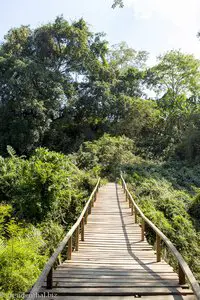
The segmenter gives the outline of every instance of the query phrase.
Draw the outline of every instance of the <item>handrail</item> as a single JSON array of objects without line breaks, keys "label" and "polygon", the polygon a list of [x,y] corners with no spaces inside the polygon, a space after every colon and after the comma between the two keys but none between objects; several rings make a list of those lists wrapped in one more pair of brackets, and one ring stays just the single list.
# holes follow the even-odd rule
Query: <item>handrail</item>
[{"label": "handrail", "polygon": [[78,249],[80,226],[81,224],[81,240],[84,241],[84,224],[87,224],[87,220],[88,214],[92,213],[91,212],[91,208],[94,204],[94,201],[96,201],[96,197],[100,183],[100,178],[99,178],[96,185],[85,206],[81,214],[76,222],[68,232],[57,248],[49,259],[44,268],[40,276],[32,288],[25,297],[24,299],[31,299],[33,300],[38,299],[40,289],[46,278],[47,280],[47,289],[51,289],[53,284],[53,268],[59,256],[68,243],[68,247],[67,258],[71,260],[72,246],[72,237],[75,232],[76,244],[76,250],[79,250]]},{"label": "handrail", "polygon": [[188,265],[185,261],[182,256],[175,247],[169,239],[150,221],[143,213],[134,200],[128,189],[125,181],[121,173],[122,186],[126,195],[126,199],[129,200],[129,205],[132,209],[132,215],[133,213],[133,209],[134,207],[135,219],[136,224],[137,222],[137,216],[138,214],[142,218],[142,222],[141,231],[142,240],[144,240],[145,224],[146,223],[153,229],[156,234],[156,244],[157,262],[161,261],[161,239],[165,243],[172,253],[176,258],[178,262],[179,268],[179,284],[184,284],[186,283],[185,276],[186,276],[191,287],[194,293],[198,300],[200,300],[200,287],[198,283]]}]

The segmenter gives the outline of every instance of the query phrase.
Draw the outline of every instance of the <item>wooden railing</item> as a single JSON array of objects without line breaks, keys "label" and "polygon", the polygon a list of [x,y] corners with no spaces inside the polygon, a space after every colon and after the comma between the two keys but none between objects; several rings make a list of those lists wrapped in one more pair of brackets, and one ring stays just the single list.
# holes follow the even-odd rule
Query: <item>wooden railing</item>
[{"label": "wooden railing", "polygon": [[169,239],[150,221],[143,213],[134,200],[131,194],[128,189],[125,181],[122,175],[121,176],[122,184],[122,188],[123,188],[126,196],[126,200],[129,201],[129,206],[131,209],[132,213],[135,217],[135,223],[139,222],[138,221],[138,216],[142,217],[141,218],[141,239],[143,242],[145,235],[145,224],[147,224],[152,228],[156,235],[156,250],[157,262],[161,262],[161,241],[163,241],[176,259],[178,263],[179,269],[178,275],[179,277],[179,284],[184,285],[186,282],[186,278],[198,300],[200,300],[200,287],[192,272],[180,253],[178,251]]},{"label": "wooden railing", "polygon": [[61,242],[58,247],[53,254],[49,259],[42,272],[39,278],[24,299],[29,299],[33,300],[38,299],[40,290],[46,279],[46,285],[47,289],[52,289],[53,285],[53,271],[54,267],[56,264],[59,256],[64,249],[67,248],[67,259],[71,261],[72,253],[72,242],[73,236],[75,239],[75,250],[78,251],[79,247],[79,236],[81,233],[81,240],[84,241],[84,227],[87,222],[88,215],[91,213],[91,210],[94,205],[94,203],[96,200],[97,193],[100,185],[100,178],[99,178],[96,185],[85,206],[81,214],[76,222],[69,231]]}]

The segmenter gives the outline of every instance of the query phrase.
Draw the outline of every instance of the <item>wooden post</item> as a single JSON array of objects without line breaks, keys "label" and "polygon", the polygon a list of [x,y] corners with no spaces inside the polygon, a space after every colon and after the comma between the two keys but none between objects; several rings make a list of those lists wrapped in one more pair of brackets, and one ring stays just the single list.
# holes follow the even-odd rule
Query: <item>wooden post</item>
[{"label": "wooden post", "polygon": [[131,199],[129,198],[128,197],[129,201],[129,208],[131,208]]},{"label": "wooden post", "polygon": [[72,236],[71,236],[68,241],[68,247],[67,256],[67,260],[71,260],[72,254]]},{"label": "wooden post", "polygon": [[95,200],[96,202],[97,194],[97,190],[94,195],[93,206],[94,204]]},{"label": "wooden post", "polygon": [[96,194],[95,192],[94,196],[91,201],[91,206],[94,207],[94,203],[96,195]]},{"label": "wooden post", "polygon": [[85,223],[84,218],[83,216],[81,223],[81,241],[84,241],[84,227]]},{"label": "wooden post", "polygon": [[87,224],[88,212],[88,208],[85,213],[85,218],[84,216],[85,224]]},{"label": "wooden post", "polygon": [[185,274],[182,269],[179,263],[178,277],[179,275],[179,283],[180,285],[184,285],[186,282]]},{"label": "wooden post", "polygon": [[160,236],[156,233],[156,250],[157,262],[160,262],[161,260],[161,240]]},{"label": "wooden post", "polygon": [[75,233],[75,239],[76,237],[75,244],[75,251],[78,251],[79,249],[79,226],[78,226]]},{"label": "wooden post", "polygon": [[126,202],[128,199],[127,191],[125,189],[125,194]]},{"label": "wooden post", "polygon": [[141,229],[141,241],[144,241],[145,233],[145,222],[142,218]]},{"label": "wooden post", "polygon": [[136,207],[134,211],[135,215],[135,223],[137,223],[137,211]]},{"label": "wooden post", "polygon": [[132,201],[131,204],[132,202],[131,209],[131,215],[135,214],[134,213],[134,206]]},{"label": "wooden post", "polygon": [[47,276],[47,289],[52,289],[53,285],[53,268],[51,268]]},{"label": "wooden post", "polygon": [[91,202],[89,203],[88,214],[91,214]]}]

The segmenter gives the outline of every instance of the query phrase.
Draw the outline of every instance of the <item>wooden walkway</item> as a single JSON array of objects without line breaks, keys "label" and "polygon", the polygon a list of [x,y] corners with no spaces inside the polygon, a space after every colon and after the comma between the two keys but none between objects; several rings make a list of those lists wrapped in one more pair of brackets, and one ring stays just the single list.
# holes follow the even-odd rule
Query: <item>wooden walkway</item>
[{"label": "wooden walkway", "polygon": [[88,216],[88,223],[85,229],[85,242],[80,241],[78,252],[74,251],[72,254],[72,260],[66,261],[57,267],[53,274],[53,289],[47,291],[44,286],[41,291],[54,294],[49,299],[56,300],[61,300],[66,299],[73,300],[114,299],[112,300],[123,299],[127,300],[136,298],[156,300],[181,299],[189,300],[196,299],[191,290],[186,286],[180,286],[178,282],[178,277],[171,267],[165,261],[157,262],[155,252],[146,240],[141,241],[141,229],[139,225],[134,223],[134,218],[126,200],[122,188],[114,183],[109,183],[99,189],[97,200],[92,210],[92,214]]}]

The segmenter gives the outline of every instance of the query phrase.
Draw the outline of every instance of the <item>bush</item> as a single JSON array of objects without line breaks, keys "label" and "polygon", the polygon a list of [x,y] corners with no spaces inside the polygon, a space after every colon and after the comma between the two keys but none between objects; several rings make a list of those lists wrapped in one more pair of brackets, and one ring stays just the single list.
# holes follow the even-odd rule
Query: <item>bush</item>
[{"label": "bush", "polygon": [[102,177],[107,176],[113,180],[119,175],[122,165],[128,162],[133,161],[135,157],[133,153],[135,151],[135,147],[133,141],[128,138],[124,136],[120,137],[113,137],[107,134],[106,134],[98,140],[93,142],[85,142],[80,149],[77,154],[77,162],[79,167],[88,170],[92,170],[96,173]]},{"label": "bush", "polygon": [[10,237],[9,239],[1,239],[0,250],[0,290],[4,295],[4,299],[10,299],[8,294],[15,294],[24,292],[30,288],[32,284],[36,281],[47,259],[47,257],[44,251],[44,242],[39,231],[34,227],[30,225],[25,228],[18,225],[12,221],[7,225],[7,229],[9,233]]},{"label": "bush", "polygon": [[[77,168],[70,158],[62,154],[51,152],[43,148],[38,148],[31,157],[27,160],[15,157],[7,158],[1,161],[0,180],[0,202],[4,202],[13,205],[16,214],[20,219],[24,219],[35,224],[43,221],[48,217],[58,220],[62,223],[62,219],[67,220],[68,224],[71,224],[79,214],[91,190],[92,184],[87,174]],[[61,214],[64,218],[59,218]]]},{"label": "bush", "polygon": [[[200,218],[200,198],[199,193],[193,201],[193,195],[198,187],[191,186],[192,182],[194,184],[195,173],[192,174],[192,169],[187,166],[183,166],[178,169],[176,164],[164,163],[143,160],[128,168],[124,168],[125,171],[126,169],[125,178],[129,184],[130,190],[134,190],[136,200],[144,213],[172,242],[181,253],[188,263],[194,273],[199,280],[200,276],[200,265],[194,263],[195,261],[199,261],[200,252],[199,248],[200,244],[198,229],[195,225],[191,217],[191,215],[196,218]],[[147,237],[151,243],[155,243],[155,235],[147,225]],[[175,262],[169,255],[170,262]],[[196,172],[199,170],[199,166],[196,166]],[[190,185],[188,182],[188,178],[190,178]],[[194,176],[189,177],[189,173]],[[197,180],[195,184],[199,184]],[[176,262],[173,266],[176,267]]]}]

